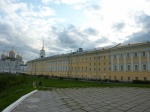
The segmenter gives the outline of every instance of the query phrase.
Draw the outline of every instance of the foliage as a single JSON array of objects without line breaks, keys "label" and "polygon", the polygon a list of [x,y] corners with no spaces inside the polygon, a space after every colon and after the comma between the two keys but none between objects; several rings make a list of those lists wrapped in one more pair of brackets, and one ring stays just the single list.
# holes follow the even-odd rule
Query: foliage
[{"label": "foliage", "polygon": [[5,74],[0,74],[0,93],[3,91],[7,88],[18,85],[25,82],[26,81],[26,77],[23,75],[19,75]]},{"label": "foliage", "polygon": [[146,81],[138,80],[133,80],[133,84],[150,84],[150,81]]},{"label": "foliage", "polygon": [[59,77],[60,81],[61,80],[65,79],[63,77]]},{"label": "foliage", "polygon": [[76,78],[75,77],[75,81],[78,81],[80,79]]}]

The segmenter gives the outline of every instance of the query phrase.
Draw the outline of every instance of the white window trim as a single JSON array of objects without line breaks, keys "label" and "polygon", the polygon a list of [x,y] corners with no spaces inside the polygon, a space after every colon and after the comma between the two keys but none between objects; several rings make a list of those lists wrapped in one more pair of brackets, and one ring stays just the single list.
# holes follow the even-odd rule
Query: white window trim
[{"label": "white window trim", "polygon": [[[124,70],[124,67],[122,63],[120,66],[120,70],[123,71]],[[123,69],[121,69],[121,65],[123,68]]]},{"label": "white window trim", "polygon": [[[127,65],[127,71],[132,71],[131,70],[131,64],[128,64]],[[130,70],[128,69],[128,65],[130,66]]]},{"label": "white window trim", "polygon": [[[142,70],[145,71],[147,70],[147,64],[146,63],[142,63]],[[143,69],[143,66],[146,65],[146,70]]]},{"label": "white window trim", "polygon": [[[139,70],[139,65],[137,64],[134,64],[134,70],[137,71]],[[137,65],[138,68],[136,70],[135,67]]]}]

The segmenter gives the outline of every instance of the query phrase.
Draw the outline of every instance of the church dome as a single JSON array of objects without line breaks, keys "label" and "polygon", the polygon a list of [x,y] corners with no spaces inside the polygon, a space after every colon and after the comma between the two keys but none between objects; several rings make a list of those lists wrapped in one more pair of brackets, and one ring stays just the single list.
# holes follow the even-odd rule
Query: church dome
[{"label": "church dome", "polygon": [[14,50],[12,50],[8,53],[15,54]]},{"label": "church dome", "polygon": [[16,58],[19,59],[20,57],[19,53],[18,55],[17,53]]}]

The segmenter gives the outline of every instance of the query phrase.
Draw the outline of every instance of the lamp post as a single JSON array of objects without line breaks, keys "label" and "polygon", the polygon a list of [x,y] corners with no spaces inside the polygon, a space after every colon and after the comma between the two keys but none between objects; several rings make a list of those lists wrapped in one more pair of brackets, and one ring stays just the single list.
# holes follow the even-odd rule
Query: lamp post
[{"label": "lamp post", "polygon": [[37,59],[36,57],[35,62],[35,76],[36,74],[36,67],[37,61],[36,63]]},{"label": "lamp post", "polygon": [[41,75],[43,75],[43,57],[41,57],[41,62],[42,60],[41,65]]}]

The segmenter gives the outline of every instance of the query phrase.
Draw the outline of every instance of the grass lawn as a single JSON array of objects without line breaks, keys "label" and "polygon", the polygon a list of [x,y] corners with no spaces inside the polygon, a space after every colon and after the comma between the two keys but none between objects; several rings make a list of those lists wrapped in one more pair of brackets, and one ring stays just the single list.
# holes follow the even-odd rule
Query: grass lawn
[{"label": "grass lawn", "polygon": [[69,80],[65,80],[55,79],[47,78],[49,79],[34,77],[28,76],[24,76],[26,77],[26,81],[23,83],[10,87],[6,88],[4,91],[0,92],[0,111],[1,111],[8,106],[18,99],[22,96],[34,90],[36,90],[32,87],[33,81],[36,81],[38,83],[40,80],[42,83],[42,87],[45,87],[43,88],[38,88],[36,89],[42,90],[46,90],[49,88],[47,87],[54,88],[65,88],[82,87],[145,87],[150,88],[150,85],[148,84],[132,84],[116,83],[107,83],[91,82],[81,81]]}]

